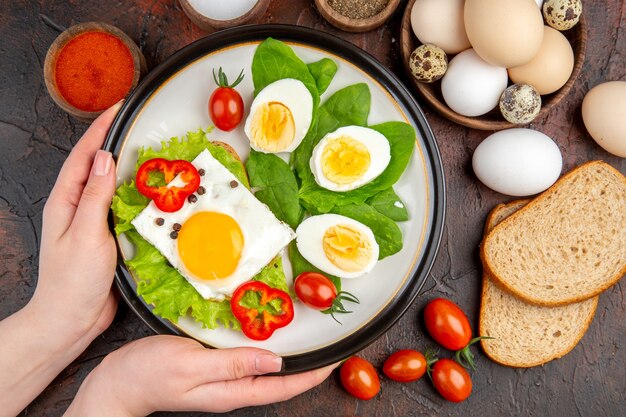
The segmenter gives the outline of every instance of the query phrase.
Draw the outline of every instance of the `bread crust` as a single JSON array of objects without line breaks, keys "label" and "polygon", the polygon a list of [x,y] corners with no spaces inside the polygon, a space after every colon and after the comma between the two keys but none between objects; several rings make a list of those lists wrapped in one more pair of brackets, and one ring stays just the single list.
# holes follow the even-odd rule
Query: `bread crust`
[{"label": "bread crust", "polygon": [[598,160],[584,163],[561,177],[552,187],[535,198],[522,208],[495,226],[492,231],[485,235],[481,243],[479,252],[481,261],[484,269],[492,279],[495,282],[507,291],[522,300],[535,305],[540,306],[553,307],[566,305],[579,302],[593,298],[612,286],[626,274],[626,263],[617,274],[589,293],[571,297],[555,301],[551,301],[540,298],[521,292],[511,285],[505,280],[498,276],[486,253],[486,246],[491,235],[496,231],[505,227],[509,224],[515,222],[518,217],[553,194],[558,188],[561,183],[572,176],[577,174],[579,170],[597,165],[607,168],[618,176],[626,188],[626,177],[613,167],[602,161]]},{"label": "bread crust", "polygon": [[227,151],[242,165],[243,171],[245,174],[249,182],[249,179],[248,174],[242,161],[240,157],[233,147],[230,145],[224,142],[218,141],[212,141],[213,144],[218,146],[226,150]]},{"label": "bread crust", "polygon": [[[592,322],[596,312],[599,298],[597,296],[593,299],[593,305],[577,336],[576,340],[543,359],[534,361],[527,358],[514,363],[500,358],[489,346],[490,342],[489,339],[481,339],[481,345],[485,354],[493,361],[504,366],[518,368],[527,368],[542,365],[552,360],[557,359],[567,354],[577,345],[584,335]],[[498,224],[511,216],[528,204],[530,200],[517,200],[506,204],[499,204],[489,213],[484,230],[484,238]],[[488,295],[488,286],[496,283],[485,270],[483,274],[479,318],[479,334],[482,336],[488,336],[485,324],[487,317],[487,303],[490,302]],[[507,216],[503,219],[497,219],[502,216]],[[503,213],[506,211],[512,211],[512,213]]]}]

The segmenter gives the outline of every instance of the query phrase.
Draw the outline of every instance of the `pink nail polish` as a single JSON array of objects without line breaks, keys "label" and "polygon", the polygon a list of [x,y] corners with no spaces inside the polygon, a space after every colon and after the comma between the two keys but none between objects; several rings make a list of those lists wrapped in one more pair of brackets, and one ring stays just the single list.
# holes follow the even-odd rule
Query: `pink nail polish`
[{"label": "pink nail polish", "polygon": [[112,163],[112,157],[111,153],[103,150],[98,150],[95,156],[93,167],[93,172],[95,176],[105,176],[109,173]]},{"label": "pink nail polish", "polygon": [[255,365],[256,369],[260,374],[275,372],[279,372],[282,368],[282,358],[271,354],[260,354],[256,356]]}]

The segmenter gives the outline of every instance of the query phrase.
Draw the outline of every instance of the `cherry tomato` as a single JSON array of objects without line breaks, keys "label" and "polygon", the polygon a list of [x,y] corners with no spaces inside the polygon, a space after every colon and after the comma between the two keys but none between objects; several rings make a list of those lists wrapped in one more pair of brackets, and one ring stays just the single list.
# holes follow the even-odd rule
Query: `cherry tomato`
[{"label": "cherry tomato", "polygon": [[385,362],[383,366],[383,371],[386,376],[393,380],[400,382],[409,382],[417,380],[423,376],[427,369],[427,364],[426,359],[422,353],[414,350],[407,349],[398,351],[391,355]]},{"label": "cherry tomato", "polygon": [[424,317],[426,326],[432,338],[442,346],[450,350],[458,350],[467,346],[471,339],[472,333],[469,322],[465,314],[456,304],[449,300],[442,298],[437,298],[428,303],[424,311]]},{"label": "cherry tomato", "polygon": [[357,398],[364,400],[369,400],[376,396],[380,390],[380,381],[376,371],[370,362],[357,356],[352,356],[342,364],[340,371],[340,377],[342,384],[348,393]]},{"label": "cherry tomato", "polygon": [[224,131],[232,131],[241,121],[243,116],[244,108],[242,97],[234,88],[243,78],[243,70],[234,83],[229,85],[226,76],[220,67],[218,78],[213,71],[214,79],[218,87],[211,95],[208,104],[208,111],[211,119],[217,128]]},{"label": "cherry tomato", "polygon": [[453,402],[462,402],[470,396],[472,389],[472,383],[470,375],[463,367],[453,360],[449,359],[440,359],[435,364],[431,372],[432,381],[438,392],[447,400]]},{"label": "cherry tomato", "polygon": [[333,302],[337,295],[337,291],[335,286],[332,281],[322,274],[314,272],[304,272],[297,277],[294,284],[296,294],[301,301],[310,308],[318,310],[324,310],[328,309],[332,306]]}]

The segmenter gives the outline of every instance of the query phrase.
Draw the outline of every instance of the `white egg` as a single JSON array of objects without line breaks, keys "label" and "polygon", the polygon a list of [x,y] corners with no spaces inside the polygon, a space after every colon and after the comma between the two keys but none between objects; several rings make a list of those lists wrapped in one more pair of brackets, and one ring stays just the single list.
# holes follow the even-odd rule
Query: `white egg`
[{"label": "white egg", "polygon": [[371,271],[377,262],[379,253],[379,247],[370,228],[355,220],[345,216],[334,214],[323,214],[307,218],[299,225],[296,231],[297,238],[296,245],[302,256],[314,266],[324,272],[342,278],[357,278]]},{"label": "white egg", "polygon": [[386,137],[376,130],[359,126],[345,126],[325,135],[315,147],[310,160],[310,168],[314,175],[317,184],[324,188],[334,191],[348,191],[362,186],[372,181],[382,173],[388,165],[391,158],[389,142]]},{"label": "white egg", "polygon": [[454,111],[462,115],[472,117],[487,113],[498,105],[501,94],[507,88],[508,77],[506,68],[491,65],[478,56],[473,49],[467,49],[454,57],[450,62],[441,83],[442,94],[447,105]]},{"label": "white egg", "polygon": [[562,166],[562,158],[559,148],[553,140],[541,132],[520,128],[499,131],[491,135],[481,142],[474,152],[472,162],[474,171],[480,181],[495,191],[512,196],[526,196],[536,194],[549,188],[559,177]]},{"label": "white egg", "polygon": [[306,135],[312,122],[313,106],[313,99],[310,92],[301,81],[294,79],[281,79],[270,84],[259,92],[251,104],[250,111],[245,123],[244,130],[250,142],[251,147],[259,152],[269,153],[290,152],[296,149]]},{"label": "white egg", "polygon": [[[230,295],[241,284],[249,280],[271,261],[296,236],[291,228],[277,219],[266,205],[257,200],[251,192],[237,181],[236,177],[214,158],[207,149],[191,162],[198,169],[204,169],[205,173],[201,178],[201,185],[205,191],[202,195],[196,194],[197,200],[194,204],[187,201],[180,210],[172,213],[161,212],[152,201],[132,222],[140,235],[159,250],[166,258],[199,293],[203,298],[221,300]],[[181,227],[175,240],[170,236],[176,223]],[[177,177],[168,186],[181,185],[182,181]],[[159,227],[156,222],[159,218],[165,221]]]}]

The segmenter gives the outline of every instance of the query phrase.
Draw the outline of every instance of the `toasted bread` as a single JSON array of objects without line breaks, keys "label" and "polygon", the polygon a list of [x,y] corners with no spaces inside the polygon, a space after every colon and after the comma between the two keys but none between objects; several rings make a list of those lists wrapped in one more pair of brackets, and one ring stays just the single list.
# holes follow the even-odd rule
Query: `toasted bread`
[{"label": "toasted bread", "polygon": [[492,278],[520,299],[533,304],[548,306],[565,305],[594,297],[618,281],[626,272],[626,178],[621,173],[602,161],[593,161],[582,165],[561,178],[553,186],[496,226],[485,238],[481,246],[481,257],[484,267]]},{"label": "toasted bread", "polygon": [[244,164],[238,154],[232,146],[224,142],[218,141],[212,141],[213,144],[218,146],[226,150],[227,151],[242,165],[243,171],[248,179],[249,180],[248,174]]},{"label": "toasted bread", "polygon": [[[506,366],[523,368],[537,366],[563,356],[573,349],[585,333],[595,314],[599,297],[594,297],[585,301],[558,307],[544,307],[525,303],[494,284],[489,275],[484,272],[479,321],[479,334],[495,338],[481,340],[482,347],[486,355],[494,361]],[[506,205],[500,204],[493,209],[488,218],[485,227],[485,236],[493,227],[528,203],[528,200],[519,200]]]}]

